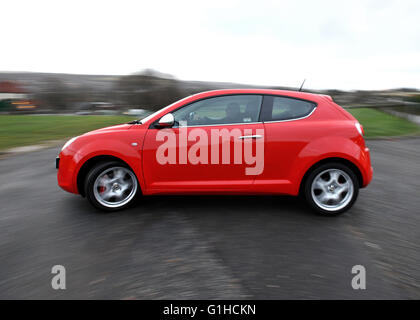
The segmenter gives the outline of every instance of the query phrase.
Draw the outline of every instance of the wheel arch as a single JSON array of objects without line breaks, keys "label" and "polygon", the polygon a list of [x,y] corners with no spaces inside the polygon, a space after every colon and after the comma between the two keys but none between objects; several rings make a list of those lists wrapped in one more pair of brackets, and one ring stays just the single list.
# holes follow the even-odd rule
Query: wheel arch
[{"label": "wheel arch", "polygon": [[[110,161],[116,161],[120,162],[124,164],[128,167],[134,172],[135,172],[133,169],[127,162],[120,158],[115,156],[109,155],[96,155],[86,160],[80,168],[77,174],[77,187],[79,194],[83,196],[84,197],[86,196],[84,188],[84,182],[87,175],[90,170],[97,164],[101,162]],[[139,188],[141,187],[139,184]]]},{"label": "wheel arch", "polygon": [[338,157],[328,157],[330,158],[325,158],[315,163],[311,166],[309,168],[305,173],[300,182],[299,189],[299,194],[301,194],[306,181],[311,172],[320,166],[324,164],[332,162],[339,163],[340,163],[346,166],[351,170],[353,171],[356,176],[358,181],[359,187],[363,187],[363,176],[361,171],[356,164],[355,164],[351,161],[347,159]]}]

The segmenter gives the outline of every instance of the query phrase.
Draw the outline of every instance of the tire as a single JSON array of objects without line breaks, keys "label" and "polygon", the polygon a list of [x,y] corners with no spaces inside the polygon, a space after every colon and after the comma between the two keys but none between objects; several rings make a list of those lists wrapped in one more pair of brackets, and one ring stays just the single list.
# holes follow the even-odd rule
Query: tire
[{"label": "tire", "polygon": [[305,199],[310,206],[321,215],[330,216],[335,216],[345,212],[351,208],[355,202],[357,198],[359,190],[359,185],[358,180],[354,172],[348,167],[340,163],[332,162],[321,165],[310,173],[304,184],[304,195]]},{"label": "tire", "polygon": [[124,163],[116,161],[108,161],[96,164],[88,173],[85,180],[85,193],[88,200],[95,208],[108,212],[121,210],[126,208],[133,204],[141,194],[140,186],[134,172]]}]

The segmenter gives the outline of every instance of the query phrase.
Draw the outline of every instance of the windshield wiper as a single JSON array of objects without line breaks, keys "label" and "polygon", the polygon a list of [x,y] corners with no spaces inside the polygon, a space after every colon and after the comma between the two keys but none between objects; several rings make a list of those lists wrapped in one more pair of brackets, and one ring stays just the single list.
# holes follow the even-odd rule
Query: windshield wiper
[{"label": "windshield wiper", "polygon": [[138,119],[130,122],[127,123],[130,124],[142,124],[141,120]]}]

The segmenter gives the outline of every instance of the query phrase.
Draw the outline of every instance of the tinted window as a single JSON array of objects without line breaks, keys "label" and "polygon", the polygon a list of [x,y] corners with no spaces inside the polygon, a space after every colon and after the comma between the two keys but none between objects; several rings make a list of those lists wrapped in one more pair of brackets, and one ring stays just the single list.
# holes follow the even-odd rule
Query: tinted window
[{"label": "tinted window", "polygon": [[182,121],[186,122],[188,126],[225,124],[242,123],[250,123],[258,121],[262,98],[260,95],[230,95],[204,99],[193,103],[187,106],[181,108],[173,112],[176,127]]},{"label": "tinted window", "polygon": [[301,118],[306,116],[310,114],[315,107],[315,103],[307,101],[291,98],[283,97],[265,96],[265,102],[263,116],[263,121],[274,121],[294,119]]}]

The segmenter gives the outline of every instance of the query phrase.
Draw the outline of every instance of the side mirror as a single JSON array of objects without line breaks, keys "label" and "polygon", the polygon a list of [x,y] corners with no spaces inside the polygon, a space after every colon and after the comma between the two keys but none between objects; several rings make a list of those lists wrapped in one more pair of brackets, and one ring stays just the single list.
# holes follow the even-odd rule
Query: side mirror
[{"label": "side mirror", "polygon": [[174,117],[172,113],[169,113],[165,115],[159,120],[158,125],[159,127],[164,128],[172,127],[173,126],[175,121]]}]

